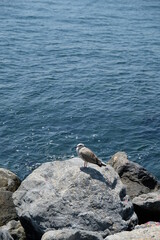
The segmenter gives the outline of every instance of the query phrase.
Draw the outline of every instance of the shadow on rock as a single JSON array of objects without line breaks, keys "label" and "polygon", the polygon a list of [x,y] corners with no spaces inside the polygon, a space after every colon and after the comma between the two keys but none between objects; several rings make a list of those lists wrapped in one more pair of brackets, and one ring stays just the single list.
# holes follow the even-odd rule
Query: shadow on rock
[{"label": "shadow on rock", "polygon": [[89,176],[93,179],[95,179],[104,183],[108,185],[109,185],[109,183],[99,171],[93,168],[89,167],[81,167],[80,170],[89,175],[91,175]]}]

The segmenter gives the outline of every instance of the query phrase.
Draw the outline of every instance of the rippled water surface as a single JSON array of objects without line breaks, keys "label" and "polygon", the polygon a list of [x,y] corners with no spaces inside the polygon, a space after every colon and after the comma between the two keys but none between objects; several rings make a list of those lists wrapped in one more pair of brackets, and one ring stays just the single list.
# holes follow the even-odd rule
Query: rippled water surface
[{"label": "rippled water surface", "polygon": [[160,179],[160,0],[119,0],[115,1],[109,0],[83,0],[79,1],[73,0],[46,1],[38,0],[0,0],[0,165],[13,171],[23,178],[29,174],[32,170],[40,164],[47,161],[61,160],[76,156],[75,145],[81,141],[93,150],[102,160],[107,161],[116,151],[125,151],[130,159],[142,165],[154,174]]}]

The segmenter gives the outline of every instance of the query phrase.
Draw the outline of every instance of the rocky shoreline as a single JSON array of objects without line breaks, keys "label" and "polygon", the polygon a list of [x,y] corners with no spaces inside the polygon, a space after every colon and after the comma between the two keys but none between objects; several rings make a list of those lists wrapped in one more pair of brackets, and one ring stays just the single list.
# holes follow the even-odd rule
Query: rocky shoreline
[{"label": "rocky shoreline", "polygon": [[0,240],[62,240],[106,240],[155,239],[159,240],[160,232],[160,184],[154,176],[141,166],[127,159],[126,153],[122,152],[118,152],[108,161],[107,166],[101,168],[91,163],[88,168],[83,168],[83,162],[78,158],[74,158],[69,160],[44,163],[30,174],[22,183],[14,173],[2,168],[0,170]]}]

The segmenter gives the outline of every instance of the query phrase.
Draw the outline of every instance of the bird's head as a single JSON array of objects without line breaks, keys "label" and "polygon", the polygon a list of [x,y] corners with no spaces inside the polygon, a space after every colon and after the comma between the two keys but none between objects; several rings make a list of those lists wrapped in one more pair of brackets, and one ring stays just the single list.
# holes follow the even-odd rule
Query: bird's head
[{"label": "bird's head", "polygon": [[84,144],[80,143],[76,146],[76,150],[79,151],[83,146],[84,148]]}]

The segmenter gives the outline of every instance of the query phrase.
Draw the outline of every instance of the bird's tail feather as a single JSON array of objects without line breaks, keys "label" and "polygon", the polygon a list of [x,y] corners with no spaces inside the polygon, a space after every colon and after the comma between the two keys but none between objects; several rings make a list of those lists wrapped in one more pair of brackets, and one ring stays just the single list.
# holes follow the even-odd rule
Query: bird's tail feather
[{"label": "bird's tail feather", "polygon": [[101,161],[101,166],[106,166],[106,164],[102,162]]},{"label": "bird's tail feather", "polygon": [[104,166],[105,168],[106,164],[103,162],[101,162],[101,167]]},{"label": "bird's tail feather", "polygon": [[98,164],[98,166],[103,167],[101,166],[105,166],[107,165],[103,162],[99,161]]}]

